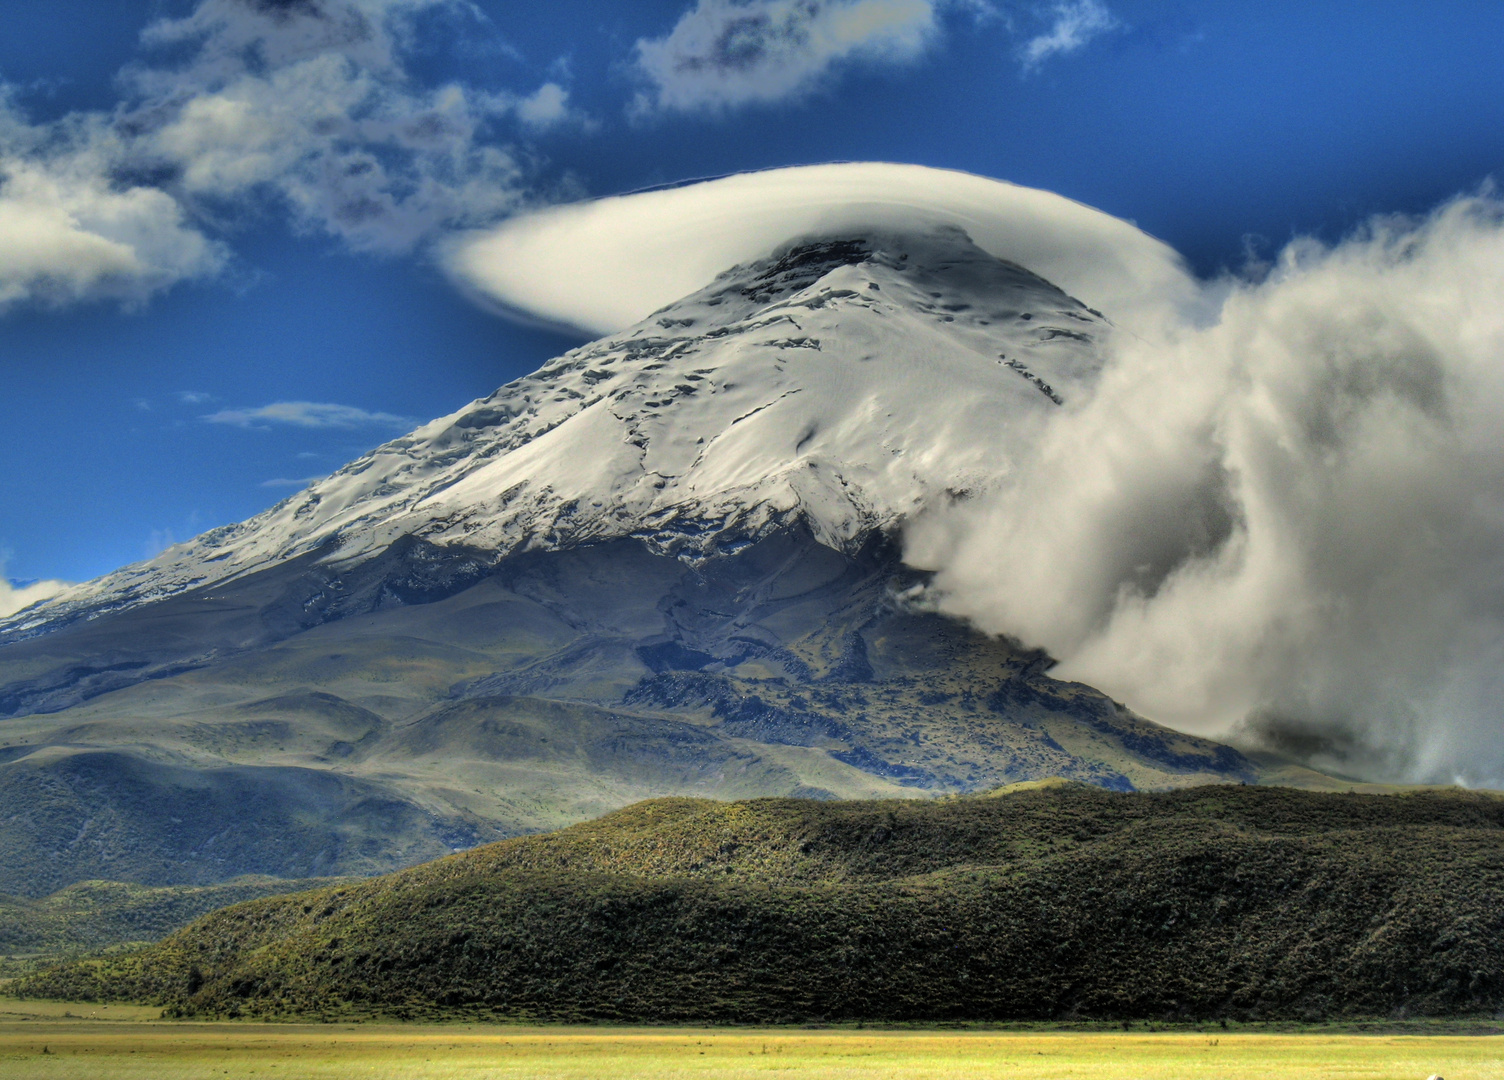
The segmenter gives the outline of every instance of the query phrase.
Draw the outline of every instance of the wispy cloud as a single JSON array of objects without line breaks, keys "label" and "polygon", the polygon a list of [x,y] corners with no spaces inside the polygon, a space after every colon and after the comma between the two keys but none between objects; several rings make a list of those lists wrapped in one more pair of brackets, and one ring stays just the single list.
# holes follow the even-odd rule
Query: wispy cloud
[{"label": "wispy cloud", "polygon": [[299,479],[289,478],[275,478],[262,481],[259,486],[266,489],[287,488],[301,489],[322,478],[322,476],[312,476]]},{"label": "wispy cloud", "polygon": [[40,581],[17,585],[0,576],[0,618],[5,618],[33,604],[49,599],[69,587],[69,583],[61,581]]},{"label": "wispy cloud", "polygon": [[1118,28],[1122,25],[1099,0],[1061,0],[1045,10],[1052,21],[1049,29],[1026,42],[1020,50],[1020,57],[1027,71],[1036,69],[1048,59],[1077,51],[1095,38]]},{"label": "wispy cloud", "polygon": [[169,528],[151,530],[141,549],[143,559],[149,559],[154,557],[177,543],[174,530]]},{"label": "wispy cloud", "polygon": [[1054,56],[1072,52],[1119,24],[1100,0],[1059,0],[1044,4],[1016,4],[1002,10],[987,0],[696,0],[665,37],[640,39],[636,44],[636,70],[648,86],[633,101],[629,111],[638,117],[661,112],[721,112],[739,106],[799,99],[829,82],[841,69],[855,64],[900,65],[916,63],[943,38],[947,16],[965,18],[975,26],[996,25],[1011,35],[1024,26],[1048,27],[1021,45],[1017,57],[1027,72]]},{"label": "wispy cloud", "polygon": [[5,618],[33,604],[46,600],[68,588],[71,583],[55,580],[13,582],[5,574],[5,564],[9,556],[8,552],[0,551],[0,619]]},{"label": "wispy cloud", "polygon": [[652,86],[635,100],[634,109],[639,114],[657,110],[712,110],[754,102],[769,102],[797,96],[810,90],[837,65],[853,61],[904,63],[920,57],[937,33],[937,0],[699,0],[664,38],[637,41],[637,67]]},{"label": "wispy cloud", "polygon": [[275,424],[309,428],[326,428],[349,429],[372,426],[408,427],[414,424],[413,419],[379,411],[374,412],[348,405],[299,401],[277,402],[256,408],[227,409],[202,417],[207,422],[250,428],[262,428]]},{"label": "wispy cloud", "polygon": [[188,405],[200,405],[208,403],[214,400],[214,395],[205,392],[195,391],[179,391],[176,395],[177,399],[181,402]]},{"label": "wispy cloud", "polygon": [[215,276],[229,264],[230,251],[218,234],[246,203],[280,204],[303,230],[334,235],[358,250],[404,252],[449,227],[486,223],[514,210],[526,198],[527,170],[516,140],[535,130],[576,120],[566,88],[554,80],[525,92],[486,92],[455,83],[425,89],[405,66],[418,14],[443,8],[460,17],[476,13],[467,0],[204,0],[188,16],[155,21],[141,35],[146,58],[122,72],[123,100],[109,112],[75,113],[51,123],[31,124],[11,89],[0,86],[0,305],[27,301],[54,305],[101,298],[135,305],[179,281]]}]

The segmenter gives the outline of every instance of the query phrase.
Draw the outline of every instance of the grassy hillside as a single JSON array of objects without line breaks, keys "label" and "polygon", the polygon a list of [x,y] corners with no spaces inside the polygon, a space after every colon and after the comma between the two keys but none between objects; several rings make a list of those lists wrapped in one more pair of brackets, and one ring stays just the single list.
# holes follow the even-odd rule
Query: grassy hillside
[{"label": "grassy hillside", "polygon": [[267,877],[245,877],[214,885],[154,887],[119,882],[99,881],[81,882],[40,899],[0,895],[0,952],[9,955],[89,952],[124,943],[156,941],[212,910],[248,900],[328,886],[345,879],[312,879],[290,880]]},{"label": "grassy hillside", "polygon": [[468,1015],[606,1020],[746,1022],[1092,1018],[1314,1019],[1345,1016],[1494,1014],[1504,1007],[1504,798],[1483,794],[1341,795],[1227,785],[1156,794],[1118,793],[1074,783],[937,801],[654,800],[554,834],[501,842],[378,879],[238,905],[215,913],[143,953],[73,964],[27,980],[28,995],[160,1002],[182,1015]]}]

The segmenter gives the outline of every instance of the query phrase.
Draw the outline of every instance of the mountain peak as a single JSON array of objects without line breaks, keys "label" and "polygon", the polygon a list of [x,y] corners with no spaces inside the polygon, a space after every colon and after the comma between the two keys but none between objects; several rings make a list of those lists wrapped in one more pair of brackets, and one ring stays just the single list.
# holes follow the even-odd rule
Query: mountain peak
[{"label": "mountain peak", "polygon": [[1103,318],[1034,273],[982,251],[957,227],[917,234],[877,233],[800,237],[764,259],[730,268],[702,289],[623,331],[570,351],[490,395],[376,449],[253,519],[217,529],[0,622],[0,639],[29,636],[80,618],[152,601],[314,552],[331,561],[361,562],[405,535],[503,556],[516,550],[560,548],[625,536],[640,537],[657,550],[693,560],[752,540],[798,520],[830,548],[851,550],[935,500],[996,483],[1052,411],[1088,385],[1098,369]]}]

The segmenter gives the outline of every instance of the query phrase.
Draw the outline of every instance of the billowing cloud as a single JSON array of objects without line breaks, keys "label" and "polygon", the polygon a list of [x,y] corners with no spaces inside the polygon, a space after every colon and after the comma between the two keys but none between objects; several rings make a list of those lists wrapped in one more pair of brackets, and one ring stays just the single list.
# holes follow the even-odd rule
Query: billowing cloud
[{"label": "billowing cloud", "polygon": [[1197,287],[1172,249],[1125,222],[1058,195],[959,172],[898,164],[848,163],[769,170],[678,187],[568,205],[510,219],[494,229],[461,237],[446,253],[450,273],[473,293],[523,316],[597,335],[623,328],[705,285],[729,266],[764,256],[785,240],[808,233],[846,230],[923,228],[940,224],[960,225],[985,250],[1028,266],[1097,308],[1145,313],[1161,305],[1177,307],[1202,302]]},{"label": "billowing cloud", "polygon": [[663,39],[641,39],[637,44],[637,65],[653,87],[636,101],[636,111],[717,109],[753,102],[775,101],[802,94],[817,84],[836,64],[858,60],[907,63],[920,55],[937,33],[936,0],[699,0]]},{"label": "billowing cloud", "polygon": [[301,401],[275,402],[259,408],[227,409],[202,417],[206,422],[249,428],[263,428],[273,424],[307,428],[327,428],[350,429],[373,426],[404,428],[413,426],[414,419],[383,412],[374,412],[347,405]]},{"label": "billowing cloud", "polygon": [[143,32],[145,58],[121,74],[126,96],[109,113],[78,113],[48,124],[30,124],[9,96],[0,104],[0,306],[20,301],[141,300],[178,281],[214,275],[225,266],[228,251],[215,237],[248,204],[285,206],[299,228],[336,236],[357,250],[405,252],[448,228],[478,225],[508,214],[524,203],[527,178],[514,141],[524,133],[577,120],[564,86],[549,81],[525,94],[484,92],[458,84],[418,87],[404,65],[415,16],[431,8],[471,9],[463,0],[204,0],[187,17],[156,21]]},{"label": "billowing cloud", "polygon": [[1051,22],[1048,29],[1024,43],[1020,50],[1020,57],[1027,70],[1036,68],[1048,59],[1077,51],[1094,39],[1119,27],[1119,22],[1099,0],[1061,0],[1045,10]]},{"label": "billowing cloud", "polygon": [[934,597],[943,609],[1049,650],[1063,662],[1056,674],[1092,683],[1154,718],[1187,730],[1234,737],[1300,754],[1317,764],[1377,778],[1504,785],[1504,380],[1504,203],[1481,197],[1457,200],[1422,222],[1378,221],[1365,233],[1330,249],[1309,241],[1293,244],[1262,283],[1221,282],[1217,317],[1200,324],[1173,318],[1137,319],[1134,333],[1115,336],[1110,363],[1092,399],[1066,407],[1030,459],[989,498],[920,520],[910,532],[908,557],[939,571]]}]

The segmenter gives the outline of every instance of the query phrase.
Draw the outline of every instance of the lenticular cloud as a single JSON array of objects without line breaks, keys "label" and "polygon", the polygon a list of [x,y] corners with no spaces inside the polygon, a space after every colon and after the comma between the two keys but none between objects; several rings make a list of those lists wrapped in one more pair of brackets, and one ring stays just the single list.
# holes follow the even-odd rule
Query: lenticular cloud
[{"label": "lenticular cloud", "polygon": [[933,513],[910,529],[909,557],[938,570],[934,599],[943,609],[1047,649],[1062,662],[1055,674],[1092,683],[1150,716],[1181,728],[1281,748],[1327,767],[1380,778],[1504,786],[1504,205],[1489,196],[1456,200],[1421,222],[1380,221],[1336,248],[1296,242],[1262,283],[1226,282],[1219,315],[1204,326],[1169,317],[1116,337],[1109,366],[1090,399],[1065,409],[1025,467],[979,503]]},{"label": "lenticular cloud", "polygon": [[1180,309],[1196,300],[1196,287],[1174,250],[1126,222],[1056,194],[955,171],[900,164],[856,162],[776,169],[551,208],[460,237],[447,251],[446,267],[462,287],[512,313],[597,335],[618,331],[711,282],[723,269],[764,257],[789,239],[812,233],[921,230],[938,225],[959,226],[984,250],[1027,267],[1089,304],[1128,321],[1165,306]]}]

